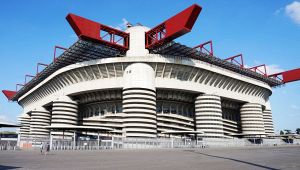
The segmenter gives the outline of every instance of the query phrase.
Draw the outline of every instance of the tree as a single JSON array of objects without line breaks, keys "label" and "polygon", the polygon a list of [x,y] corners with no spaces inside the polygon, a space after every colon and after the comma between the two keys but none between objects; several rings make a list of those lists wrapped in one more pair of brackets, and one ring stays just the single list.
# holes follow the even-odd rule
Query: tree
[{"label": "tree", "polygon": [[280,134],[280,135],[284,135],[284,133],[281,129]]},{"label": "tree", "polygon": [[295,132],[297,133],[295,134],[300,134],[300,128],[297,128]]},{"label": "tree", "polygon": [[287,134],[292,134],[292,131],[288,129],[284,129],[286,135]]}]

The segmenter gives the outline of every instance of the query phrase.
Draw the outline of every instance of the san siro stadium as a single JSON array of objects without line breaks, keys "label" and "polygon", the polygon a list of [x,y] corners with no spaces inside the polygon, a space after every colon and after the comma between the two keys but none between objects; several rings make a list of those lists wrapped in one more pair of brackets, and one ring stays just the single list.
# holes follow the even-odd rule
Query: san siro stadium
[{"label": "san siro stadium", "polygon": [[128,139],[157,139],[189,137],[193,139],[209,139],[220,140],[255,137],[266,138],[274,135],[271,109],[269,99],[272,93],[272,87],[280,86],[290,80],[283,81],[275,77],[279,75],[267,75],[266,71],[262,69],[265,65],[249,68],[245,68],[241,54],[227,59],[221,59],[213,55],[212,42],[210,41],[192,48],[174,41],[177,37],[190,32],[202,8],[195,4],[186,9],[157,26],[151,29],[140,24],[136,25],[129,24],[125,31],[118,30],[73,14],[67,15],[67,20],[80,39],[68,48],[55,47],[62,49],[63,53],[54,59],[51,64],[38,64],[38,67],[45,66],[43,70],[37,73],[30,81],[23,84],[21,89],[14,91],[3,91],[10,100],[17,101],[24,111],[19,118],[21,127],[19,131],[20,141],[43,139],[57,139],[74,140],[79,138],[75,136],[94,135],[100,137],[112,137]]}]

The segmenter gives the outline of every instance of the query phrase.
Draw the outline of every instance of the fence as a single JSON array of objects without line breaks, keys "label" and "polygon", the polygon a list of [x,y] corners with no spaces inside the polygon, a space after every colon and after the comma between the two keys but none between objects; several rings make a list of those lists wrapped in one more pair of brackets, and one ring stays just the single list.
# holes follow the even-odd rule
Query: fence
[{"label": "fence", "polygon": [[0,150],[16,150],[17,148],[17,141],[15,140],[0,140]]},{"label": "fence", "polygon": [[[141,149],[164,148],[192,148],[215,147],[232,147],[255,146],[270,146],[275,144],[273,143],[278,143],[278,145],[285,144],[279,139],[269,139],[271,140],[264,139],[264,142],[260,144],[255,144],[251,143],[248,139],[232,139],[210,138],[204,138],[200,140],[194,140],[187,138],[154,138],[156,139],[148,138],[131,138],[113,137],[108,138],[110,139],[100,140],[91,139],[89,140],[77,140],[75,141],[71,139],[52,139],[52,143],[50,143],[50,139],[33,139],[35,140],[28,139],[25,141],[23,141],[23,146],[32,146],[32,148],[40,148],[41,144],[49,143],[51,147],[51,150],[89,150],[112,149]],[[5,144],[1,144],[1,148],[11,148],[17,144],[10,144],[3,145]]]}]

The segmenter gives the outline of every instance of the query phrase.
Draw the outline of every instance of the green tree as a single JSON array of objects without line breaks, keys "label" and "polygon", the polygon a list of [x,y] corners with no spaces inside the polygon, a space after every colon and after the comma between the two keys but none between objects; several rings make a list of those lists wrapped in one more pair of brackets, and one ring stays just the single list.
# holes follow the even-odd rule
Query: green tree
[{"label": "green tree", "polygon": [[281,129],[280,134],[280,135],[284,135],[284,133]]},{"label": "green tree", "polygon": [[286,135],[287,134],[292,134],[292,131],[288,129],[284,129]]},{"label": "green tree", "polygon": [[300,134],[300,128],[297,128],[295,132],[297,133],[295,134]]}]

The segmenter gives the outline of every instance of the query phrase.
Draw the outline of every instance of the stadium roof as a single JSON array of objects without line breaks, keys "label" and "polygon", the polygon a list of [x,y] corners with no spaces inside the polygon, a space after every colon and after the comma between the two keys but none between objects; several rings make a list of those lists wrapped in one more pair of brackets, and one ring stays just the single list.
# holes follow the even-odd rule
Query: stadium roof
[{"label": "stadium roof", "polygon": [[[17,101],[18,99],[32,88],[38,84],[56,71],[63,67],[76,63],[91,60],[104,58],[125,56],[125,52],[105,45],[85,40],[79,40],[67,49],[53,62],[49,65],[43,70],[35,77],[29,82],[22,87],[12,98],[13,101]],[[241,74],[245,75],[264,82],[270,85],[271,87],[280,85],[284,84],[276,79],[267,77],[263,75],[250,70],[246,68],[242,68],[237,65],[213,56],[198,51],[192,48],[172,41],[160,47],[154,49],[150,51],[150,53],[157,54],[166,55],[170,55],[191,58],[209,63],[235,72]]]},{"label": "stadium roof", "polygon": [[14,128],[21,127],[21,125],[19,125],[11,123],[4,122],[0,122],[0,128],[5,127],[9,127]]}]

